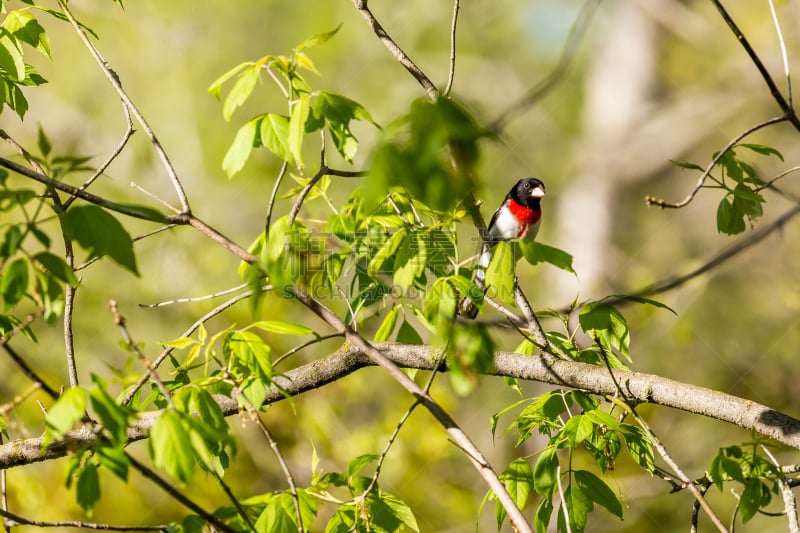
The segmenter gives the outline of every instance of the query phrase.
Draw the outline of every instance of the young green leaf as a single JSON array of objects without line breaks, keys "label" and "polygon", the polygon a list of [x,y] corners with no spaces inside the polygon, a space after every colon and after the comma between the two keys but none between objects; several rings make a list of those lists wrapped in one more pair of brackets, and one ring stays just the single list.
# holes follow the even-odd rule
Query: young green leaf
[{"label": "young green leaf", "polygon": [[7,29],[0,27],[0,67],[4,72],[6,77],[14,82],[21,82],[26,78],[23,56],[19,43],[16,37],[10,33]]},{"label": "young green leaf", "polygon": [[226,121],[231,118],[236,109],[242,106],[252,93],[260,79],[260,65],[255,65],[247,68],[239,76],[225,100],[223,107],[223,116]]},{"label": "young green leaf", "polygon": [[309,116],[311,100],[308,93],[300,93],[299,97],[292,107],[291,115],[289,120],[288,139],[288,144],[289,152],[292,156],[298,167],[303,167],[302,152],[303,141],[306,131],[306,122]]},{"label": "young green leaf", "polygon": [[[527,460],[520,458],[511,462],[504,472],[500,474],[499,478],[503,483],[518,508],[523,509],[534,486],[533,472]],[[495,501],[495,508],[498,530],[500,530],[506,515],[505,510],[499,501]]]},{"label": "young green leaf", "polygon": [[751,150],[763,155],[774,155],[784,162],[784,156],[776,149],[772,147],[764,145],[759,144],[747,143],[736,144],[737,147],[743,147]]},{"label": "young green leaf", "polygon": [[282,115],[278,115],[273,113],[267,113],[263,118],[260,124],[260,137],[261,143],[277,156],[285,161],[291,161],[292,156],[289,147],[289,118]]},{"label": "young green leaf", "polygon": [[511,243],[507,242],[499,242],[494,249],[491,261],[486,271],[486,277],[487,295],[502,302],[513,302],[514,284],[514,270],[515,264],[514,249]]},{"label": "young green leaf", "polygon": [[388,340],[394,331],[397,321],[399,315],[400,307],[394,306],[386,316],[377,330],[374,336],[374,341],[379,342],[383,342]]},{"label": "young green leaf", "polygon": [[253,148],[260,145],[259,128],[263,115],[259,115],[242,126],[237,132],[233,142],[223,158],[222,168],[230,179],[232,177],[241,170],[248,159]]},{"label": "young green leaf", "polygon": [[218,78],[209,86],[208,91],[211,94],[218,100],[220,99],[222,85],[229,79],[237,74],[246,67],[253,65],[253,62],[244,62],[230,69]]},{"label": "young green leaf", "polygon": [[18,10],[10,11],[1,25],[15,36],[19,40],[35,48],[49,59],[51,59],[49,39],[44,29],[38,22],[34,16],[27,10],[20,9]]},{"label": "young green leaf", "polygon": [[739,234],[745,231],[746,225],[744,219],[744,214],[737,203],[726,195],[719,203],[717,211],[717,228],[719,233],[723,233],[729,235]]},{"label": "young green leaf", "polygon": [[533,486],[535,491],[539,494],[546,497],[551,494],[557,482],[557,474],[559,463],[555,447],[547,447],[539,456],[533,468]]},{"label": "young green leaf", "polygon": [[584,306],[579,315],[579,322],[583,330],[588,333],[596,332],[599,340],[606,349],[612,348],[618,351],[631,362],[629,349],[630,343],[630,335],[625,317],[614,307],[602,302],[590,302]]},{"label": "young green leaf", "polygon": [[637,464],[652,473],[655,467],[655,461],[653,445],[647,433],[637,426],[626,424],[620,424],[620,428],[628,449],[629,454]]},{"label": "young green leaf", "polygon": [[[582,533],[586,527],[589,513],[593,511],[595,505],[578,485],[572,484],[566,488],[562,504],[567,507],[572,533]],[[559,513],[559,522],[563,522],[564,513]]]},{"label": "young green leaf", "polygon": [[299,51],[306,48],[317,47],[331,39],[339,30],[343,24],[340,23],[337,27],[330,31],[321,33],[315,33],[296,46],[294,50]]},{"label": "young green leaf", "polygon": [[283,321],[262,320],[254,323],[251,327],[255,327],[262,330],[274,333],[286,335],[304,336],[305,335],[314,334],[314,331],[310,328],[301,324]]}]

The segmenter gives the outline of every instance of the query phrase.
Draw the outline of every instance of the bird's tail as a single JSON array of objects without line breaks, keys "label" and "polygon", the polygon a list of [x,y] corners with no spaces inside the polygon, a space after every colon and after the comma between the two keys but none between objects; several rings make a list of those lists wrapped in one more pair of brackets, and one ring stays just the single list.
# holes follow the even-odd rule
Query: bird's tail
[{"label": "bird's tail", "polygon": [[[481,293],[485,293],[486,287],[485,281],[486,275],[486,269],[488,268],[491,258],[491,243],[485,242],[482,247],[482,250],[473,277],[473,282]],[[462,298],[459,307],[459,314],[468,318],[473,319],[477,316],[479,310],[473,300],[477,299],[468,295]]]}]

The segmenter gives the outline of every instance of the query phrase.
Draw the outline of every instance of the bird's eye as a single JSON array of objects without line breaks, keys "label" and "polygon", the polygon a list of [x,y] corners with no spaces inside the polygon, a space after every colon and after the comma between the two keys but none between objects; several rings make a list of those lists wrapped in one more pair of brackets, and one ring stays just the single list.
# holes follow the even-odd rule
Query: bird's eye
[{"label": "bird's eye", "polygon": [[529,182],[525,182],[524,185],[525,188],[528,189],[530,188],[530,184]]}]

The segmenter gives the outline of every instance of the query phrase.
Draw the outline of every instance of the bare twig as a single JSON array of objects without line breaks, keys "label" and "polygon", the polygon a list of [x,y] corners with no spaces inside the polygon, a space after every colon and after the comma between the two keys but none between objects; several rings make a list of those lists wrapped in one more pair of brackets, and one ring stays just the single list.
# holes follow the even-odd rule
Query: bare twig
[{"label": "bare twig", "polygon": [[164,397],[171,407],[175,407],[171,392],[169,390],[157,374],[157,370],[151,361],[147,358],[138,345],[133,339],[128,331],[125,319],[119,312],[116,300],[109,301],[109,307],[113,315],[115,324],[118,326],[128,347],[135,353]]},{"label": "bare twig", "polygon": [[152,470],[137,460],[129,453],[125,452],[125,455],[133,468],[140,472],[145,477],[152,481],[166,492],[177,501],[201,517],[216,528],[227,533],[236,533],[236,531],[187,497],[183,492],[174,487]]},{"label": "bare twig", "polygon": [[297,520],[298,532],[303,533],[304,529],[298,493],[295,481],[289,466],[279,448],[277,443],[269,431],[265,423],[258,414],[254,412],[253,414],[258,423],[261,430],[273,451],[286,478],[294,501],[295,511]]},{"label": "bare twig", "polygon": [[456,57],[456,33],[459,9],[460,7],[460,0],[454,0],[450,36],[450,47],[449,68],[448,79],[444,93],[443,91],[444,96],[448,96],[450,94],[454,81]]},{"label": "bare twig", "polygon": [[787,84],[787,94],[788,106],[793,109],[793,99],[788,55],[780,25],[775,8],[773,0],[768,0],[773,21],[775,27],[781,50],[784,68],[784,72]]},{"label": "bare twig", "polygon": [[4,350],[25,375],[29,379],[40,386],[43,391],[54,400],[59,397],[59,392],[49,385],[34,371],[30,367],[26,362],[6,341],[1,344]]},{"label": "bare twig", "polygon": [[240,515],[251,531],[256,531],[255,526],[247,513],[233,492],[218,473],[213,469],[209,469],[209,471],[225,493],[228,498],[237,510],[238,514]]},{"label": "bare twig", "polygon": [[798,520],[797,505],[795,497],[786,479],[785,474],[780,464],[767,446],[760,444],[761,449],[778,469],[779,475],[776,480],[781,493],[784,504],[784,510],[787,517],[789,533],[800,533],[800,524]]},{"label": "bare twig", "polygon": [[665,200],[648,196],[644,199],[648,205],[654,205],[663,208],[680,208],[684,207],[690,203],[704,185],[706,180],[709,176],[717,164],[725,155],[732,148],[743,139],[753,133],[767,126],[790,120],[790,117],[786,115],[775,117],[757,124],[749,128],[735,137],[720,151],[716,155],[705,169],[694,187],[684,199],[676,203],[665,202]]},{"label": "bare twig", "polygon": [[[126,129],[121,140],[117,146],[109,156],[81,186],[78,190],[85,190],[93,184],[106,170],[117,157],[121,154],[134,132],[132,120],[129,108],[124,102],[122,106],[126,124]],[[77,197],[73,196],[64,201],[64,209],[68,209]]]},{"label": "bare twig", "polygon": [[771,94],[780,107],[784,114],[784,119],[789,120],[796,129],[800,132],[800,120],[789,102],[784,97],[776,85],[769,72],[744,35],[719,0],[710,0],[714,5],[738,41],[742,45],[761,75],[768,87]]},{"label": "bare twig", "polygon": [[567,533],[571,533],[571,527],[565,494],[562,486],[560,465],[558,465],[556,469],[556,479],[557,487],[562,503],[561,507],[564,517],[565,529]]},{"label": "bare twig", "polygon": [[588,26],[600,1],[596,0],[586,0],[581,8],[570,29],[556,65],[549,74],[535,85],[521,98],[506,109],[493,121],[487,127],[490,131],[499,132],[503,130],[510,119],[521,115],[521,111],[533,105],[549,92],[564,76],[574,56],[576,47],[585,33]]},{"label": "bare twig", "polygon": [[366,21],[375,34],[400,64],[412,75],[428,94],[429,98],[433,99],[437,97],[439,92],[435,85],[425,74],[409,57],[389,35],[375,17],[367,5],[367,0],[353,0],[355,7]]},{"label": "bare twig", "polygon": [[[800,214],[800,204],[789,210],[766,226],[762,226],[751,232],[739,241],[724,249],[699,267],[685,274],[667,277],[641,289],[629,293],[630,296],[638,297],[649,296],[663,293],[679,287],[695,278],[712,270],[731,258],[757,244],[776,231],[782,228],[792,219]],[[613,304],[620,304],[632,302],[624,297],[614,297],[603,301]],[[560,312],[569,312],[572,308],[564,308]]]},{"label": "bare twig", "polygon": [[216,298],[227,295],[245,288],[249,285],[246,283],[214,293],[202,296],[173,299],[151,304],[139,304],[140,307],[147,308],[154,308],[163,307],[180,303],[186,303],[203,301]]},{"label": "bare twig", "polygon": [[89,38],[83,27],[77,20],[69,9],[65,0],[58,0],[59,6],[77,34],[114,89],[127,107],[142,127],[149,139],[155,151],[159,157],[177,195],[184,213],[190,213],[190,206],[185,192],[178,176],[164,149],[146,120],[124,90],[117,74],[112,68]]},{"label": "bare twig", "polygon": [[164,531],[169,530],[169,524],[145,526],[147,525],[116,525],[78,521],[50,521],[32,520],[10,512],[5,508],[0,511],[0,515],[5,519],[4,521],[6,528],[27,525],[42,528],[73,528],[108,531]]},{"label": "bare twig", "polygon": [[521,310],[527,322],[527,331],[532,335],[536,345],[541,349],[548,352],[552,352],[550,344],[540,323],[518,283],[518,281],[515,277],[514,286],[514,295],[516,303]]},{"label": "bare twig", "polygon": [[275,202],[277,198],[277,194],[282,181],[285,176],[288,169],[288,162],[284,161],[279,172],[274,185],[273,188],[268,205],[265,224],[265,233],[268,237]]}]

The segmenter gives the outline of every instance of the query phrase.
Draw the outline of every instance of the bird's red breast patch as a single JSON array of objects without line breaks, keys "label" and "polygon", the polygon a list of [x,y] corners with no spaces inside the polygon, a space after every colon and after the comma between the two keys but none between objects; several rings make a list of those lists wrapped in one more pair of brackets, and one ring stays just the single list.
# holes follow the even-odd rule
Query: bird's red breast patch
[{"label": "bird's red breast patch", "polygon": [[538,223],[541,217],[541,209],[534,210],[518,203],[513,200],[509,200],[508,204],[511,212],[520,223],[522,225],[526,227]]}]

